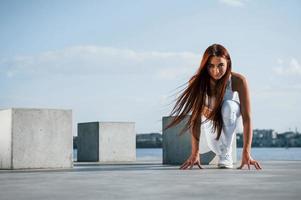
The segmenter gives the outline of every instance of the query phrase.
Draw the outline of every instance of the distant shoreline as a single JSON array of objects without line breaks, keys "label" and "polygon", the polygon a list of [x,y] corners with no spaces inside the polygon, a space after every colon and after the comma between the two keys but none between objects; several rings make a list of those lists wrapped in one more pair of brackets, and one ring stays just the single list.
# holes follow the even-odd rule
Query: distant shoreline
[{"label": "distant shoreline", "polygon": [[[301,147],[301,133],[297,132],[298,131],[293,132],[291,131],[282,133],[278,133],[271,129],[254,129],[253,131],[252,148],[284,148]],[[136,148],[142,148],[140,149],[149,148],[162,148],[163,140],[161,133],[146,133],[142,134],[136,134]],[[236,133],[236,140],[238,149],[243,147],[243,133]],[[73,140],[73,148],[76,149],[77,147],[77,143],[78,137],[74,135]]]}]

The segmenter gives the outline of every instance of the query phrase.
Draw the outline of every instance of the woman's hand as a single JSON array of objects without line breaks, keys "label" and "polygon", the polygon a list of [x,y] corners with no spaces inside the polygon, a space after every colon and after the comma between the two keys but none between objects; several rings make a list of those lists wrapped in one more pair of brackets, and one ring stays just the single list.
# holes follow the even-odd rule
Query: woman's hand
[{"label": "woman's hand", "polygon": [[197,154],[191,154],[189,158],[181,165],[180,169],[186,170],[184,169],[187,169],[189,166],[189,169],[192,169],[194,165],[199,165],[197,166],[201,169],[203,169],[200,164],[200,158],[199,153],[195,153]]},{"label": "woman's hand", "polygon": [[251,154],[247,152],[243,152],[242,157],[242,159],[240,167],[236,168],[239,169],[241,169],[245,166],[243,165],[247,165],[249,170],[250,170],[250,165],[254,165],[257,170],[258,170],[262,169],[258,161],[251,159],[253,158],[249,155]]}]

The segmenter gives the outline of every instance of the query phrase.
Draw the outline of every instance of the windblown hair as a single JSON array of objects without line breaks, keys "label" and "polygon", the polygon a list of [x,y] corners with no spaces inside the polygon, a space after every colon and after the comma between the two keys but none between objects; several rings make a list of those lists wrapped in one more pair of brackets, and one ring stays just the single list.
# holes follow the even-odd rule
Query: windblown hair
[{"label": "windblown hair", "polygon": [[[221,112],[221,105],[223,100],[227,82],[231,73],[231,59],[229,54],[225,47],[219,44],[213,44],[206,49],[203,56],[201,61],[200,66],[195,74],[190,79],[186,84],[189,84],[186,88],[176,100],[175,105],[170,114],[170,116],[176,115],[171,122],[164,128],[165,130],[179,123],[187,116],[191,115],[188,120],[184,128],[180,131],[180,135],[189,129],[191,130],[191,132],[198,142],[200,137],[201,131],[201,124],[206,122],[201,120],[203,111],[205,106],[206,94],[210,97],[215,96],[216,100],[212,111],[206,120],[213,120],[213,128],[214,134],[217,129],[217,135],[216,140],[219,140],[221,133],[223,124]],[[213,56],[222,57],[227,60],[227,68],[226,72],[216,83],[215,89],[216,93],[211,95],[210,80],[210,76],[208,72],[208,66],[210,60]]]}]

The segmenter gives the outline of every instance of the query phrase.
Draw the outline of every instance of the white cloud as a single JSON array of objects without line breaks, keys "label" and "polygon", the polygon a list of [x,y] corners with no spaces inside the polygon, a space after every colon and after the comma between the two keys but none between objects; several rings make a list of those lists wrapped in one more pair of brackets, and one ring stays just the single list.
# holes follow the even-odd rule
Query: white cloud
[{"label": "white cloud", "polygon": [[170,80],[176,79],[178,77],[183,77],[183,75],[187,75],[191,73],[191,68],[185,67],[179,68],[181,67],[174,68],[176,67],[169,67],[171,68],[166,68],[158,70],[157,75],[158,78]]},{"label": "white cloud", "polygon": [[233,7],[240,7],[244,6],[246,1],[244,0],[219,0],[219,2],[227,5]]},{"label": "white cloud", "polygon": [[20,74],[35,75],[37,76],[45,74],[50,75],[66,75],[113,74],[137,74],[146,73],[159,78],[168,79],[174,79],[180,76],[186,75],[194,72],[200,59],[199,55],[189,52],[156,52],[158,51],[142,52],[136,51],[129,49],[121,49],[110,47],[88,45],[86,46],[76,46],[54,51],[43,52],[39,54],[27,56],[17,56],[13,58],[0,61],[0,71],[7,76],[11,78]]},{"label": "white cloud", "polygon": [[276,74],[278,75],[295,76],[300,76],[301,74],[301,66],[298,60],[294,58],[290,58],[292,59],[288,62],[290,63],[286,63],[283,61],[281,61],[280,63],[278,58],[277,63],[281,66],[278,66],[273,69]]}]

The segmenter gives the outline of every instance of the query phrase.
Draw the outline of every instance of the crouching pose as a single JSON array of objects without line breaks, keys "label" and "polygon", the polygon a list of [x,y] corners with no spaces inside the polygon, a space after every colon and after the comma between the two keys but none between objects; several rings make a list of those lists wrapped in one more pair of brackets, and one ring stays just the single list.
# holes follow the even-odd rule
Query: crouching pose
[{"label": "crouching pose", "polygon": [[251,157],[252,130],[250,100],[248,85],[246,78],[242,75],[232,71],[230,54],[222,45],[214,44],[207,48],[202,58],[200,66],[195,74],[188,82],[188,86],[179,97],[170,115],[175,115],[174,120],[165,128],[168,128],[177,124],[184,119],[186,115],[191,115],[186,126],[186,130],[190,129],[191,135],[192,149],[190,157],[181,165],[180,169],[190,169],[195,165],[202,169],[200,162],[199,149],[199,144],[200,134],[205,134],[206,136],[209,148],[218,156],[218,168],[233,168],[232,151],[232,143],[235,138],[235,133],[237,126],[238,119],[242,116],[243,126],[243,147],[241,165],[236,169],[242,169],[246,164],[249,170],[251,165],[254,165],[256,169],[261,169],[260,163]]}]

